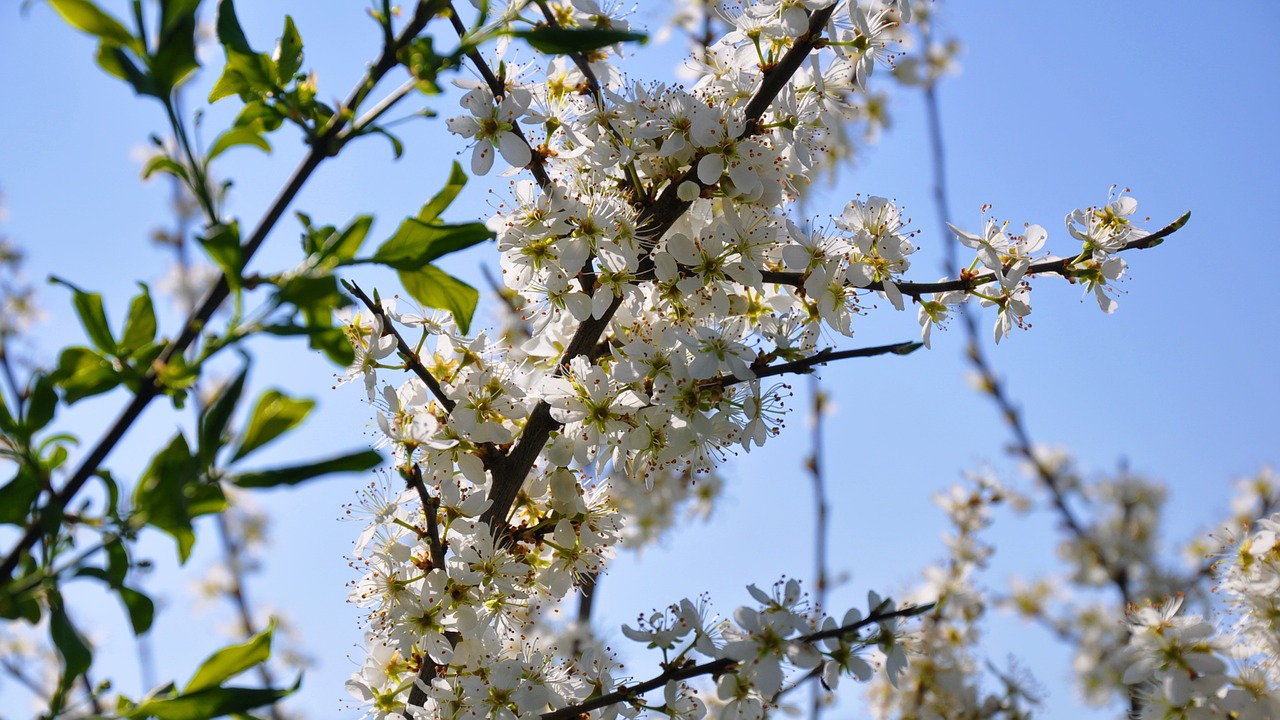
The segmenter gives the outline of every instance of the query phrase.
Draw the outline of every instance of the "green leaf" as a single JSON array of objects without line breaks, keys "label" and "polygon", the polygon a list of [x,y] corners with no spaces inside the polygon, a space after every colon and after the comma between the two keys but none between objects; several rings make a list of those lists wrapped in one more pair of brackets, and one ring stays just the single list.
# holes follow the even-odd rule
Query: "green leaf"
[{"label": "green leaf", "polygon": [[260,133],[268,133],[277,130],[283,123],[283,111],[275,106],[261,100],[253,100],[245,104],[238,115],[234,123],[234,127],[247,127],[255,129]]},{"label": "green leaf", "polygon": [[248,367],[247,362],[240,372],[231,383],[224,387],[218,395],[200,414],[197,439],[198,445],[198,456],[201,467],[206,468],[211,466],[218,450],[223,446],[232,414],[242,394],[247,377]]},{"label": "green leaf", "polygon": [[104,41],[99,45],[95,58],[98,65],[107,73],[129,83],[137,94],[164,99],[166,91],[158,88],[152,77],[140,69],[132,57],[122,48]]},{"label": "green leaf", "polygon": [[416,270],[440,257],[492,239],[495,235],[481,223],[449,224],[429,224],[416,218],[406,218],[394,235],[380,246],[373,257],[373,261],[400,270]]},{"label": "green leaf", "polygon": [[18,429],[18,421],[10,412],[5,402],[3,393],[0,393],[0,435],[13,435],[17,433]]},{"label": "green leaf", "polygon": [[161,14],[161,24],[160,31],[162,35],[175,32],[189,21],[195,19],[201,0],[160,0]]},{"label": "green leaf", "polygon": [[455,160],[452,164],[451,172],[445,186],[429,201],[422,207],[417,217],[421,222],[430,223],[436,220],[458,196],[465,185],[468,178],[459,162]]},{"label": "green leaf", "polygon": [[291,17],[286,15],[284,28],[276,49],[276,75],[277,83],[282,87],[288,85],[295,75],[301,68],[303,61],[303,47],[302,40]]},{"label": "green leaf", "polygon": [[185,563],[189,556],[195,541],[188,504],[188,487],[199,481],[197,465],[182,434],[178,433],[169,444],[155,456],[141,478],[135,490],[133,498],[135,507],[147,523],[172,536],[177,543],[180,562]]},{"label": "green leaf", "polygon": [[442,91],[437,83],[437,78],[440,72],[452,64],[452,59],[447,56],[442,56],[435,52],[433,45],[433,38],[429,36],[423,36],[417,38],[401,51],[398,57],[417,81],[418,89],[427,94],[437,94]]},{"label": "green leaf", "polygon": [[132,299],[128,316],[122,332],[119,352],[123,355],[128,355],[137,349],[148,345],[154,341],[157,330],[157,323],[152,300],[149,294],[149,289],[144,283],[139,283],[142,291]]},{"label": "green leaf", "polygon": [[42,592],[38,583],[34,587],[20,594],[9,593],[0,593],[0,618],[8,620],[23,620],[30,625],[35,625],[40,621],[42,609],[41,603],[37,598],[38,591]]},{"label": "green leaf", "polygon": [[192,518],[224,511],[228,506],[225,494],[220,483],[213,482],[209,483],[199,483],[188,486],[187,491],[188,513]]},{"label": "green leaf", "polygon": [[43,374],[35,375],[34,381],[31,385],[23,423],[25,434],[31,436],[48,425],[55,415],[58,399],[55,389],[55,382],[51,376]]},{"label": "green leaf", "polygon": [[220,0],[216,25],[218,38],[226,53],[227,61],[222,74],[211,91],[208,101],[213,102],[229,95],[238,95],[248,101],[256,96],[260,97],[276,89],[276,65],[267,55],[255,52],[250,46],[237,19],[232,0]]},{"label": "green leaf", "polygon": [[242,126],[229,129],[220,134],[208,151],[207,159],[212,160],[233,147],[246,145],[256,147],[270,155],[272,149],[270,143],[261,135],[258,129],[248,126]]},{"label": "green leaf", "polygon": [[197,15],[199,0],[160,0],[161,13],[156,52],[150,58],[151,75],[159,88],[163,89],[166,96],[178,85],[185,81],[199,66],[196,54],[196,43]]},{"label": "green leaf", "polygon": [[618,30],[597,28],[568,28],[544,26],[527,30],[511,31],[511,35],[524,39],[535,49],[548,54],[569,54],[589,52],[621,42],[635,41],[643,44],[647,42],[646,34]]},{"label": "green leaf", "polygon": [[274,629],[274,620],[268,628],[254,636],[243,644],[227,646],[210,655],[200,666],[185,688],[184,695],[207,689],[218,687],[225,681],[265,661],[270,657],[272,636]]},{"label": "green leaf", "polygon": [[63,671],[60,681],[59,696],[63,696],[76,679],[88,671],[92,661],[92,652],[87,643],[74,626],[65,610],[63,598],[57,589],[50,589],[48,597],[50,612],[50,637],[62,661]]},{"label": "green leaf", "polygon": [[276,487],[283,485],[294,485],[327,474],[347,472],[361,472],[380,465],[383,460],[380,454],[372,450],[365,450],[303,465],[284,467],[247,473],[231,478],[231,482],[240,487],[251,488]]},{"label": "green leaf", "polygon": [[367,236],[373,221],[373,217],[369,215],[360,215],[355,218],[338,236],[326,250],[327,255],[343,260],[353,259]]},{"label": "green leaf", "polygon": [[117,590],[121,600],[124,604],[130,620],[131,628],[135,636],[143,635],[149,631],[154,622],[155,606],[151,598],[145,594],[133,588],[122,586]]},{"label": "green leaf", "polygon": [[469,333],[469,325],[478,302],[479,293],[472,287],[429,264],[417,270],[399,270],[398,275],[407,292],[422,304],[429,307],[447,310],[452,313],[460,331],[464,334]]},{"label": "green leaf", "polygon": [[146,633],[153,624],[155,607],[153,601],[145,594],[124,584],[130,565],[127,552],[119,538],[105,545],[108,560],[106,569],[89,567],[81,568],[74,574],[79,577],[92,577],[102,580],[117,593],[125,607],[130,619],[131,628],[136,636]]},{"label": "green leaf", "polygon": [[63,350],[59,358],[58,364],[51,376],[62,390],[64,402],[69,406],[82,399],[106,392],[120,384],[121,378],[110,361],[95,351],[85,347],[73,346]]},{"label": "green leaf", "polygon": [[123,24],[88,0],[49,0],[49,3],[67,23],[80,30],[95,36],[107,43],[127,47],[136,45],[136,40],[133,35]]},{"label": "green leaf", "polygon": [[145,701],[122,716],[129,719],[153,718],[157,720],[203,720],[241,713],[276,702],[292,694],[296,690],[296,686],[289,689],[226,687],[211,688],[170,698],[162,698]]},{"label": "green leaf", "polygon": [[242,249],[240,245],[238,222],[233,222],[229,225],[219,224],[212,227],[207,237],[198,237],[197,239],[213,261],[224,273],[232,289],[242,287],[241,271],[243,266]]},{"label": "green leaf", "polygon": [[233,455],[232,462],[242,458],[301,423],[315,406],[315,401],[307,399],[294,399],[276,390],[267,390],[260,398],[252,414],[239,446]]},{"label": "green leaf", "polygon": [[7,483],[0,487],[0,524],[25,525],[29,519],[41,489],[40,477],[27,466],[22,466]]},{"label": "green leaf", "polygon": [[300,308],[311,308],[318,307],[329,310],[340,304],[345,297],[338,289],[336,278],[330,274],[317,277],[298,275],[287,279],[279,288],[277,295],[280,301],[292,304]]},{"label": "green leaf", "polygon": [[186,168],[182,165],[168,156],[162,155],[157,155],[150,159],[144,166],[142,172],[142,178],[147,179],[157,172],[164,172],[183,180],[189,182],[189,176]]},{"label": "green leaf", "polygon": [[73,304],[80,320],[90,340],[96,348],[104,353],[115,354],[118,346],[111,334],[105,313],[101,295],[84,291],[67,281],[52,275],[49,282],[62,285],[73,291]]}]

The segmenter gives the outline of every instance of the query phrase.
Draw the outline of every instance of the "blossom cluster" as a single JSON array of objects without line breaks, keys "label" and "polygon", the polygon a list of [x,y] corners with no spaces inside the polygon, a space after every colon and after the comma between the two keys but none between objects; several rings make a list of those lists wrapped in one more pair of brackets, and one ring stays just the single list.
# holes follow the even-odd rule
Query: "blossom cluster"
[{"label": "blossom cluster", "polygon": [[[896,1],[755,0],[726,15],[732,30],[690,63],[698,79],[687,87],[631,82],[610,62],[618,49],[523,63],[504,60],[486,80],[463,84],[462,113],[447,126],[471,143],[471,170],[485,175],[499,154],[515,173],[527,169],[535,179],[514,182],[510,199],[486,222],[497,238],[503,281],[526,328],[518,333],[463,335],[449,318],[400,313],[392,302],[346,319],[356,358],[347,377],[363,380],[408,490],[367,495],[351,599],[368,611],[370,657],[349,686],[374,717],[526,717],[618,694],[601,712],[629,714],[647,708],[675,716],[699,717],[705,705],[680,684],[668,685],[662,706],[623,691],[616,662],[583,628],[561,617],[560,602],[602,574],[624,536],[649,537],[730,454],[762,445],[781,430],[788,388],[767,378],[808,367],[825,337],[853,335],[857,318],[883,300],[899,311],[916,300],[924,333],[971,296],[998,307],[997,339],[1024,323],[1029,283],[1048,233],[1036,225],[1015,238],[991,220],[980,236],[956,229],[976,257],[941,293],[906,281],[916,234],[896,202],[875,195],[851,199],[825,226],[794,220],[796,202],[826,160],[845,153],[837,128],[860,116],[873,69],[891,63],[911,7]],[[735,611],[733,623],[712,623],[688,600],[625,634],[670,652],[668,673],[695,650],[715,662],[720,710],[734,717],[761,718],[783,688],[784,666],[819,670],[830,686],[841,672],[865,679],[869,673],[859,653],[876,644],[893,678],[904,664],[893,605],[874,597],[866,614],[836,619],[800,609],[799,587],[786,582],[771,594],[752,590],[759,605]],[[1124,270],[1112,256],[1142,234],[1128,223],[1134,201],[1119,195],[1101,209],[1074,210],[1067,223],[1083,250],[1049,271],[1084,279],[1100,298]],[[575,0],[570,4],[537,4],[550,24],[623,30],[628,21],[617,5]],[[395,388],[378,383],[403,330],[424,334],[413,359],[416,376]],[[506,38],[535,6],[513,1],[489,30]],[[881,631],[871,641],[856,631],[873,619]]]},{"label": "blossom cluster", "polygon": [[1240,539],[1231,538],[1222,560],[1215,567],[1219,591],[1226,603],[1228,623],[1216,624],[1196,614],[1182,612],[1183,597],[1174,595],[1161,604],[1134,608],[1129,615],[1129,638],[1123,682],[1145,688],[1143,717],[1230,717],[1253,720],[1280,716],[1280,574],[1280,513],[1259,519]]}]

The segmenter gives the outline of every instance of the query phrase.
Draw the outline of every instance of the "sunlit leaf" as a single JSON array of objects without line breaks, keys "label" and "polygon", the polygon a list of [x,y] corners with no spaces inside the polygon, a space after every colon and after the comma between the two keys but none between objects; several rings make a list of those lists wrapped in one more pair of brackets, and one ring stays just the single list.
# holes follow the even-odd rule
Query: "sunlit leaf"
[{"label": "sunlit leaf", "polygon": [[272,487],[284,485],[293,485],[328,474],[347,472],[361,472],[378,466],[383,460],[380,454],[371,450],[366,450],[302,465],[284,467],[247,473],[230,478],[236,486],[251,488]]},{"label": "sunlit leaf", "polygon": [[232,457],[232,461],[240,459],[301,423],[315,406],[315,401],[308,399],[294,399],[276,390],[269,390],[263,393],[253,411],[239,446]]},{"label": "sunlit leaf", "polygon": [[511,31],[511,35],[524,39],[535,49],[548,54],[568,54],[589,52],[621,42],[638,42],[642,44],[647,43],[647,36],[641,33],[599,28],[569,28],[544,26],[526,30]]},{"label": "sunlit leaf", "polygon": [[464,334],[469,332],[469,326],[478,302],[479,293],[469,285],[451,276],[434,266],[429,264],[417,270],[402,270],[397,273],[407,292],[425,306],[446,310],[452,313],[459,330]]}]

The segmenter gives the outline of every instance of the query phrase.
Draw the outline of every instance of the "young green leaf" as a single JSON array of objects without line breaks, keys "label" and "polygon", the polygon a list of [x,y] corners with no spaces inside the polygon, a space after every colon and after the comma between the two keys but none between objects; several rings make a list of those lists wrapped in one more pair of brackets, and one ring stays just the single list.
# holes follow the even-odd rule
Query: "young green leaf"
[{"label": "young green leaf", "polygon": [[145,284],[139,283],[142,291],[132,299],[128,316],[122,332],[119,351],[120,355],[127,355],[140,348],[153,342],[157,331],[157,323],[152,300],[149,294],[149,289]]},{"label": "young green leaf", "polygon": [[421,221],[425,223],[433,223],[457,197],[467,182],[468,177],[461,167],[460,163],[455,160],[452,165],[450,174],[445,186],[429,201],[422,207],[417,217]]},{"label": "young green leaf", "polygon": [[332,239],[325,249],[326,255],[336,258],[341,261],[349,260],[354,257],[367,236],[373,221],[373,217],[369,215],[359,215],[336,237]]},{"label": "young green leaf", "polygon": [[407,218],[400,226],[396,233],[379,247],[371,260],[398,270],[416,270],[443,256],[492,239],[495,235],[481,223],[447,224],[430,224],[415,218]]},{"label": "young green leaf", "polygon": [[242,249],[240,245],[238,223],[233,221],[230,225],[222,224],[216,225],[209,230],[207,237],[198,237],[197,239],[213,261],[223,272],[232,288],[242,287],[241,271],[243,267]]},{"label": "young green leaf", "polygon": [[104,41],[99,45],[95,58],[98,65],[107,73],[129,83],[137,94],[144,96],[149,96],[164,99],[165,91],[160,88],[149,74],[140,69],[132,56],[119,46]]},{"label": "young green leaf", "polygon": [[220,134],[208,151],[207,159],[211,161],[231,148],[239,146],[251,146],[259,148],[268,154],[272,151],[271,145],[262,135],[260,130],[249,126],[242,126],[228,129]]},{"label": "young green leaf", "polygon": [[119,717],[133,719],[151,718],[155,720],[203,720],[231,715],[237,717],[250,710],[272,704],[296,691],[296,685],[290,689],[230,687],[217,687],[179,695],[175,697],[150,699],[125,713]]},{"label": "young green leaf", "polygon": [[267,628],[242,644],[227,646],[213,653],[202,663],[184,689],[184,694],[221,686],[223,682],[269,659],[274,625],[274,620]]},{"label": "young green leaf", "polygon": [[51,376],[62,390],[64,402],[69,406],[82,399],[106,392],[118,386],[122,379],[109,360],[99,353],[86,347],[75,346],[64,349],[59,357],[58,365]]},{"label": "young green leaf", "polygon": [[240,487],[251,488],[274,487],[284,485],[294,485],[327,474],[346,472],[361,472],[377,466],[383,461],[381,455],[374,450],[365,450],[303,465],[284,467],[247,473],[231,478],[231,482]]},{"label": "young green leaf", "polygon": [[37,374],[30,385],[29,395],[25,410],[23,421],[24,434],[31,436],[48,425],[55,415],[58,399],[55,389],[55,382],[51,376],[43,374]]},{"label": "young green leaf", "polygon": [[217,452],[223,445],[232,414],[242,394],[247,377],[248,367],[247,362],[234,380],[222,389],[218,395],[204,410],[200,415],[197,439],[199,464],[203,468],[209,468],[212,464]]},{"label": "young green leaf", "polygon": [[166,95],[183,82],[199,67],[196,51],[196,40],[198,0],[160,0],[160,26],[158,34],[156,51],[149,58],[150,73],[156,84]]},{"label": "young green leaf", "polygon": [[30,517],[35,502],[40,495],[41,487],[40,476],[29,466],[24,465],[20,467],[11,479],[0,487],[0,524],[25,525]]},{"label": "young green leaf", "polygon": [[282,35],[277,44],[275,59],[277,63],[276,74],[277,83],[282,87],[288,85],[292,78],[301,68],[303,61],[303,47],[302,40],[291,17],[286,15]]},{"label": "young green leaf", "polygon": [[474,288],[432,265],[428,264],[418,270],[401,270],[397,273],[407,292],[422,304],[430,307],[447,310],[452,313],[460,331],[465,334],[469,332],[469,326],[478,302],[479,294]]},{"label": "young green leaf", "polygon": [[232,0],[220,0],[216,25],[219,41],[224,47],[227,61],[221,76],[210,93],[209,102],[215,102],[224,97],[235,94],[248,101],[259,98],[276,89],[276,63],[265,54],[253,52],[237,19]]},{"label": "young green leaf", "polygon": [[60,702],[75,680],[87,672],[92,662],[92,652],[88,644],[74,626],[66,612],[62,596],[55,587],[48,591],[48,600],[50,611],[50,637],[62,661],[63,670],[59,685],[56,701]]},{"label": "young green leaf", "polygon": [[228,53],[247,54],[256,54],[249,44],[236,15],[233,0],[220,0],[218,5],[216,25],[216,31],[219,42]]},{"label": "young green leaf", "polygon": [[71,283],[52,275],[49,282],[62,285],[73,291],[73,304],[81,323],[93,345],[103,353],[116,354],[117,346],[109,328],[101,295],[83,291]]},{"label": "young green leaf", "polygon": [[301,423],[315,406],[315,401],[307,399],[294,399],[276,390],[268,390],[262,395],[253,411],[243,437],[239,446],[231,458],[232,462],[242,458]]},{"label": "young green leaf", "polygon": [[641,33],[599,28],[570,28],[544,26],[526,30],[511,31],[511,35],[524,39],[535,49],[548,54],[569,54],[589,52],[621,42],[638,42],[642,44],[647,43],[647,36]]},{"label": "young green leaf", "polygon": [[157,528],[173,537],[177,543],[180,562],[185,563],[195,542],[195,538],[188,506],[188,487],[199,481],[198,467],[182,434],[178,433],[168,445],[155,456],[141,477],[133,495],[134,506],[148,524]]},{"label": "young green leaf", "polygon": [[80,30],[95,36],[105,43],[125,47],[136,46],[138,42],[131,32],[120,22],[88,0],[49,0],[49,4],[67,23]]},{"label": "young green leaf", "polygon": [[143,167],[142,174],[142,179],[149,179],[155,172],[163,172],[172,175],[189,183],[189,175],[185,167],[171,158],[165,155],[156,155],[149,160]]}]

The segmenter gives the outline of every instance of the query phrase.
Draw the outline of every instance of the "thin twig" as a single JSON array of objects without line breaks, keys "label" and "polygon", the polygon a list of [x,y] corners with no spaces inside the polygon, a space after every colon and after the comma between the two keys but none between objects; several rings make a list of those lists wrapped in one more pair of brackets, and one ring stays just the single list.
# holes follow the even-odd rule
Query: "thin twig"
[{"label": "thin twig", "polygon": [[382,334],[392,336],[396,340],[397,350],[404,360],[406,368],[418,376],[447,411],[452,412],[456,403],[446,395],[442,387],[421,361],[417,353],[403,338],[396,329],[380,304],[376,303],[353,282],[342,280],[343,286],[354,295],[378,318]]},{"label": "thin twig", "polygon": [[[1053,505],[1068,530],[1096,560],[1117,590],[1125,606],[1132,602],[1128,568],[1114,563],[1107,557],[1099,543],[1083,525],[1068,503],[1062,478],[1037,455],[1020,411],[1008,395],[1002,382],[996,375],[983,349],[975,314],[962,310],[960,316],[967,338],[967,357],[983,379],[984,388],[993,400],[1014,437],[1014,451],[1030,463],[1041,483],[1048,491]],[[949,228],[950,213],[947,199],[945,169],[945,150],[938,101],[932,83],[926,86],[925,99],[934,165],[935,203],[944,238],[950,238],[949,251],[958,241]],[[1127,243],[1120,251],[1155,247],[1189,220],[1189,212],[1160,230]],[[1054,273],[1070,278],[1071,258],[1032,264],[1026,274]],[[968,290],[964,287],[933,289],[918,285],[910,289],[898,286],[903,293],[917,297],[925,292],[944,292],[951,289]],[[1130,715],[1136,717],[1142,710],[1142,701],[1135,690],[1129,693]],[[988,283],[995,279],[995,273],[988,273],[977,279]],[[954,284],[945,282],[934,286]]]},{"label": "thin twig", "polygon": [[813,368],[836,360],[892,354],[903,355],[910,353],[923,346],[918,342],[905,342],[894,344],[837,351],[831,348],[824,349],[809,357],[794,361],[759,367],[752,367],[755,378],[740,378],[734,375],[728,375],[710,380],[723,386],[727,386],[761,378],[789,374],[800,374],[809,372]]},{"label": "thin twig", "polygon": [[[910,282],[894,283],[902,295],[918,298],[924,295],[942,293],[950,291],[967,291],[999,280],[995,272],[987,272],[970,279],[958,279],[927,283]],[[1130,241],[1114,252],[1148,249],[1160,244],[1164,239],[1184,226],[1191,216],[1189,212],[1154,233]],[[1074,258],[1054,258],[1031,264],[1026,272],[1027,276],[1047,274],[1056,274],[1068,278],[1073,278]],[[763,282],[802,287],[806,276],[798,271],[761,271]],[[860,288],[879,292],[884,289],[884,283],[877,281]],[[955,235],[948,230],[948,236]]]},{"label": "thin twig", "polygon": [[[705,675],[721,675],[735,668],[739,663],[726,657],[699,664],[670,665],[659,675],[637,684],[620,686],[618,690],[584,702],[540,715],[540,720],[572,720],[593,710],[631,701],[642,694],[664,686],[669,682],[683,680]],[[796,638],[791,641],[813,644],[825,639],[850,635],[867,626],[896,618],[916,616],[928,610],[932,605],[919,606],[909,606],[889,612],[872,612],[868,617],[849,625],[813,633]]]},{"label": "thin twig", "polygon": [[[828,509],[823,458],[823,436],[826,407],[826,395],[816,374],[811,374],[809,383],[812,402],[811,452],[806,464],[812,481],[814,497],[814,603],[819,610],[824,609],[828,582],[827,563],[827,541]],[[811,687],[810,710],[810,720],[817,720],[821,714],[823,702],[823,686],[814,683]],[[818,675],[821,671],[819,666],[789,688],[779,692],[775,701],[789,690]]]}]

